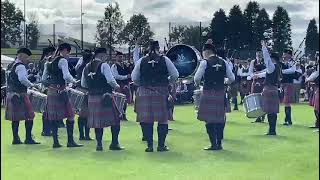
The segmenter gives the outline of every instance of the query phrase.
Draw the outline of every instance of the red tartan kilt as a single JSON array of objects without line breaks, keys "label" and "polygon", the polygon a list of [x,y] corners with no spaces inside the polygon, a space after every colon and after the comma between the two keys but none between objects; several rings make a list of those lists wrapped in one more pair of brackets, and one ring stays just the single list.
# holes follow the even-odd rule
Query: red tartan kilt
[{"label": "red tartan kilt", "polygon": [[6,103],[5,115],[5,119],[11,121],[31,120],[33,120],[35,116],[31,103],[27,94],[24,94],[24,96],[23,103],[15,105],[12,102],[13,93],[8,92],[6,99],[7,105]]},{"label": "red tartan kilt", "polygon": [[263,78],[258,78],[260,79],[253,80],[251,87],[251,91],[252,95],[254,93],[262,93],[264,85],[264,84],[265,79]]},{"label": "red tartan kilt", "polygon": [[312,107],[314,106],[315,92],[312,92],[310,97],[309,98],[309,106],[313,106]]},{"label": "red tartan kilt", "polygon": [[167,124],[170,117],[169,114],[169,110],[167,106],[168,91],[168,87],[166,86],[164,87],[149,87],[153,89],[154,90],[147,89],[144,87],[139,87],[137,93],[137,95],[135,103],[135,111],[137,114],[137,122],[141,122],[150,123],[157,122],[163,124]]},{"label": "red tartan kilt", "polygon": [[233,83],[230,85],[230,89],[229,93],[230,97],[235,97],[239,94],[237,93],[238,91],[239,86],[238,88],[239,84],[237,83]]},{"label": "red tartan kilt", "polygon": [[87,122],[88,120],[87,126],[90,128],[101,128],[108,127],[114,125],[119,125],[120,123],[120,113],[116,109],[115,103],[114,102],[112,107],[107,107],[102,104],[102,95],[89,95],[88,98],[88,111]]},{"label": "red tartan kilt", "polygon": [[280,102],[278,92],[278,88],[275,86],[265,86],[262,93],[262,110],[268,114],[272,114],[277,113],[275,114],[279,113],[279,106]]},{"label": "red tartan kilt", "polygon": [[225,110],[226,112],[225,105],[225,90],[216,91],[214,90],[204,90],[202,95],[201,96],[200,100],[200,104],[198,112],[198,120],[203,121],[207,123],[225,123]]},{"label": "red tartan kilt", "polygon": [[79,115],[81,117],[82,117],[86,118],[88,114],[88,95],[86,95],[84,99],[80,108]]},{"label": "red tartan kilt", "polygon": [[[47,119],[50,120],[58,120],[66,118],[69,120],[74,120],[74,116],[75,114],[71,104],[69,100],[67,103],[65,103],[63,97],[56,91],[58,90],[50,87],[48,88],[47,101]],[[59,89],[62,90],[65,88],[63,87]]]},{"label": "red tartan kilt", "polygon": [[286,83],[282,85],[284,93],[283,103],[286,104],[291,104],[296,102],[295,99],[295,88],[293,83]]},{"label": "red tartan kilt", "polygon": [[319,109],[320,108],[319,105],[319,95],[320,91],[319,93],[319,88],[318,86],[315,92],[314,99],[314,109],[318,112],[320,112]]},{"label": "red tartan kilt", "polygon": [[252,81],[241,81],[240,86],[240,93],[243,94],[250,94],[251,90]]}]

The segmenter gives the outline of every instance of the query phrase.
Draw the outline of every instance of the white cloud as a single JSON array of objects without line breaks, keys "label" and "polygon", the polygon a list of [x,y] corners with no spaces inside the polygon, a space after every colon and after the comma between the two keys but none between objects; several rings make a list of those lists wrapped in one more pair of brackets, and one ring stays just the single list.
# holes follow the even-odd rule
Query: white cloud
[{"label": "white cloud", "polygon": [[[152,30],[156,33],[155,38],[163,42],[168,33],[168,27],[169,21],[176,23],[180,23],[190,25],[201,21],[209,23],[215,11],[221,8],[228,14],[230,9],[235,3],[235,1],[227,0],[117,0],[120,6],[125,22],[135,13],[141,13],[145,15],[150,22]],[[50,34],[52,31],[52,24],[56,23],[57,32],[64,32],[71,36],[78,38],[80,37],[80,7],[80,0],[61,0],[57,1],[49,0],[26,0],[26,7],[27,11],[35,11],[38,15],[40,24],[45,24],[46,28],[42,28],[42,34]],[[278,4],[288,10],[292,22],[292,26],[294,47],[297,47],[303,38],[309,21],[312,18],[319,20],[319,0],[275,0],[271,1],[267,0],[258,0],[261,9],[265,7],[271,17]],[[84,40],[89,41],[94,41],[95,29],[97,20],[102,18],[104,14],[104,10],[108,3],[116,1],[116,0],[83,0],[83,11],[85,14],[83,17],[83,22],[85,25],[85,33]],[[236,3],[240,5],[241,9],[244,10],[248,1],[246,0],[238,0]],[[15,3],[23,11],[23,0],[9,0]]]}]

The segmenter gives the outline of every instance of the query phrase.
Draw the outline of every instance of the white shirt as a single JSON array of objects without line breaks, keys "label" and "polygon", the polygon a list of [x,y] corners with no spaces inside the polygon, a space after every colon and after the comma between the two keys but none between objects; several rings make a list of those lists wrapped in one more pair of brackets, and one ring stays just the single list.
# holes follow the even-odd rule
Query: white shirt
[{"label": "white shirt", "polygon": [[139,45],[135,45],[135,47],[133,53],[133,58],[134,64],[135,66],[137,62],[140,58],[140,49]]},{"label": "white shirt", "polygon": [[250,75],[249,72],[245,73],[243,72],[245,68],[239,68],[237,72],[237,75],[241,77],[246,77]]},{"label": "white shirt", "polygon": [[282,74],[294,74],[296,71],[296,65],[294,61],[290,60],[287,64],[289,65],[289,68],[287,69],[282,70]]},{"label": "white shirt", "polygon": [[261,72],[257,74],[256,75],[260,78],[266,77],[267,72],[269,74],[270,74],[274,72],[275,68],[275,66],[271,59],[270,55],[268,51],[267,47],[263,46],[262,49],[264,62],[266,66],[266,70],[265,72]]},{"label": "white shirt", "polygon": [[125,80],[129,79],[127,75],[121,75],[118,73],[117,66],[116,64],[113,64],[111,68],[111,70],[113,75],[116,80]]},{"label": "white shirt", "polygon": [[[298,80],[296,79],[293,80],[293,83],[296,84],[300,84],[302,81],[302,76],[300,76]],[[302,69],[300,68],[295,70],[297,71],[295,72],[297,72],[301,74],[302,74]]]},{"label": "white shirt", "polygon": [[[248,71],[249,75],[247,78],[247,80],[252,80],[252,76],[253,77],[255,72],[254,71],[254,65],[256,60],[252,60],[249,67],[249,73]],[[266,72],[266,69],[265,69],[260,72],[260,73],[265,72]]]},{"label": "white shirt", "polygon": [[[72,76],[69,71],[68,65],[68,61],[64,58],[61,58],[58,63],[58,68],[61,69],[63,74],[63,78],[66,82],[67,83],[75,83],[76,81]],[[44,67],[44,72],[42,76],[42,81],[46,80],[49,76],[49,73],[47,69],[49,64],[49,62],[47,62]]]},{"label": "white shirt", "polygon": [[78,61],[75,67],[75,70],[79,70],[78,69],[81,65],[83,61],[83,57],[81,57]]},{"label": "white shirt", "polygon": [[[29,81],[27,77],[28,77],[28,74],[25,66],[21,64],[17,66],[16,65],[15,73],[17,74],[18,78],[18,79],[21,83],[22,84],[27,87],[31,87],[35,85]],[[17,59],[15,62],[17,63],[21,62],[22,63],[21,61]]]},{"label": "white shirt", "polygon": [[319,64],[317,70],[318,71],[313,72],[307,79],[306,77],[306,82],[314,81],[317,77],[318,79],[319,73]]},{"label": "white shirt", "polygon": [[[168,76],[169,83],[175,83],[179,76],[179,72],[178,71],[172,62],[168,57],[164,56],[167,68],[169,74],[169,78]],[[142,58],[138,60],[132,73],[131,76],[132,79],[135,84],[139,85],[140,83],[141,76],[140,71],[140,67],[142,59]]]},{"label": "white shirt", "polygon": [[[101,72],[105,77],[109,85],[110,85],[114,88],[118,88],[120,87],[117,83],[111,71],[111,69],[108,63],[107,62],[103,62],[105,63],[102,63],[100,71],[101,71]],[[82,87],[87,88],[88,88],[88,87],[84,73],[85,71],[83,70],[82,74],[81,85]],[[96,60],[100,60],[98,59],[96,58]]]},{"label": "white shirt", "polygon": [[[199,68],[198,68],[194,77],[194,81],[196,85],[200,85],[201,80],[203,77],[205,73],[205,71],[207,67],[207,61],[203,60],[204,61],[200,61],[200,63]],[[235,82],[235,76],[232,71],[231,67],[229,66],[227,61],[224,60],[226,67],[226,76],[228,79],[228,84],[231,84],[234,80]]]}]

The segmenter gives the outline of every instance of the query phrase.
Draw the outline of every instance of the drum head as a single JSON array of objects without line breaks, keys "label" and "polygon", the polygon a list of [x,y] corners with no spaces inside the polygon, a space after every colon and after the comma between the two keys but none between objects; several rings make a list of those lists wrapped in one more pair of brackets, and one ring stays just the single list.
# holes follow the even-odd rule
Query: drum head
[{"label": "drum head", "polygon": [[200,59],[200,53],[196,50],[190,46],[186,45],[177,45],[173,47],[167,52],[166,56],[173,62],[179,73],[179,77],[181,78],[185,78],[193,74],[197,68],[198,62]]}]

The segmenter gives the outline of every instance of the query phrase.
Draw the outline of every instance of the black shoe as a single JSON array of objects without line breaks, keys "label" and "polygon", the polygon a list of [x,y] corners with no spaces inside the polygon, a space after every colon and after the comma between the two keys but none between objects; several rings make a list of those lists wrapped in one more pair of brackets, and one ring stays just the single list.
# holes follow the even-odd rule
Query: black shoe
[{"label": "black shoe", "polygon": [[142,141],[146,141],[148,140],[144,137],[142,137]]},{"label": "black shoe", "polygon": [[52,133],[50,132],[43,132],[42,131],[41,136],[49,137],[52,136]]},{"label": "black shoe", "polygon": [[287,126],[289,126],[289,124],[290,123],[286,122],[282,125]]},{"label": "black shoe", "polygon": [[74,142],[69,142],[67,143],[67,147],[71,148],[76,147],[81,147],[84,145],[78,144],[73,141]]},{"label": "black shoe", "polygon": [[202,150],[209,151],[214,150],[214,146],[209,146],[207,147],[206,147]]},{"label": "black shoe", "polygon": [[153,150],[154,152],[153,147],[147,147],[145,150],[145,152],[153,152]]},{"label": "black shoe", "polygon": [[92,141],[93,139],[89,136],[87,137],[86,138],[85,136],[84,141]]},{"label": "black shoe", "polygon": [[57,148],[61,148],[62,146],[62,145],[58,143],[54,143],[52,147],[55,149]]},{"label": "black shoe", "polygon": [[314,129],[319,128],[319,126],[311,126],[308,128]]},{"label": "black shoe", "polygon": [[166,146],[162,147],[157,147],[157,151],[160,152],[164,152],[169,151],[169,148]]},{"label": "black shoe", "polygon": [[174,130],[172,128],[168,128],[169,131]]},{"label": "black shoe", "polygon": [[26,140],[25,139],[24,144],[33,145],[40,144],[42,143],[36,142],[36,141],[32,139],[27,139],[29,140]]},{"label": "black shoe", "polygon": [[101,146],[97,146],[96,149],[96,151],[103,151],[103,147]]},{"label": "black shoe", "polygon": [[109,150],[118,151],[124,150],[126,148],[121,147],[119,144],[115,145],[111,144],[109,147]]},{"label": "black shoe", "polygon": [[216,145],[218,146],[214,146],[213,149],[215,151],[219,151],[223,149],[222,146],[223,145]]},{"label": "black shoe", "polygon": [[79,140],[85,140],[85,137],[79,137]]},{"label": "black shoe", "polygon": [[66,128],[66,124],[65,126],[64,122],[62,122],[60,123],[59,121],[58,128]]},{"label": "black shoe", "polygon": [[12,142],[12,145],[16,145],[23,144],[20,139],[19,137],[18,139],[14,139]]},{"label": "black shoe", "polygon": [[264,135],[271,136],[276,136],[277,135],[276,132],[269,132]]},{"label": "black shoe", "polygon": [[237,106],[236,108],[232,109],[236,111],[239,110]]}]

